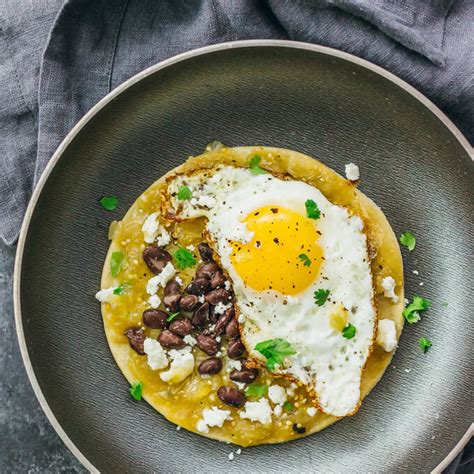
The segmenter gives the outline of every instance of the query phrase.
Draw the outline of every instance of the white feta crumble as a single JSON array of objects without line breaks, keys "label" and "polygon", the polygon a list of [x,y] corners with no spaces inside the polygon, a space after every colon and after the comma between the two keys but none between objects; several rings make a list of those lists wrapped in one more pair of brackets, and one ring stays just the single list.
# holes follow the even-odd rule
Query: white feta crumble
[{"label": "white feta crumble", "polygon": [[242,382],[233,381],[233,383],[240,389],[238,390],[243,390],[245,388],[246,384]]},{"label": "white feta crumble", "polygon": [[295,390],[297,387],[298,386],[294,383],[291,383],[290,386],[286,391],[288,396],[294,396],[295,392]]},{"label": "white feta crumble", "polygon": [[391,299],[394,303],[398,302],[398,297],[394,292],[396,285],[395,281],[392,276],[388,276],[384,278],[383,279],[381,283],[382,287],[384,290],[384,296]]},{"label": "white feta crumble", "polygon": [[228,459],[232,461],[234,458],[234,454],[233,452],[229,453],[228,458]]},{"label": "white feta crumble", "polygon": [[420,281],[419,286],[423,286],[424,284],[425,283],[421,282]]},{"label": "white feta crumble", "polygon": [[157,245],[161,247],[165,246],[166,245],[171,242],[171,237],[167,230],[162,226],[160,225],[158,229],[159,234],[157,238]]},{"label": "white feta crumble", "polygon": [[193,252],[195,250],[195,246],[192,244],[187,245],[189,246],[185,246],[187,247],[185,248],[191,252]]},{"label": "white feta crumble", "polygon": [[102,289],[96,293],[95,298],[100,302],[104,302],[108,301],[110,297],[114,294],[115,287],[109,287],[111,288]]},{"label": "white feta crumble", "polygon": [[195,345],[196,345],[197,341],[194,337],[190,335],[187,335],[183,337],[183,340],[184,342],[192,347]]},{"label": "white feta crumble", "polygon": [[146,243],[153,243],[158,233],[159,223],[157,219],[159,213],[151,213],[145,220],[142,226],[142,231],[144,235],[144,239]]},{"label": "white feta crumble", "polygon": [[153,295],[157,292],[159,286],[165,287],[168,282],[172,279],[176,272],[175,268],[171,262],[168,262],[159,275],[154,276],[148,280],[146,290],[148,294]]},{"label": "white feta crumble", "polygon": [[224,283],[224,287],[228,292],[231,288],[231,285],[229,281],[227,279]]},{"label": "white feta crumble", "polygon": [[181,430],[181,426],[177,425],[176,429],[177,431]]},{"label": "white feta crumble", "polygon": [[160,343],[156,340],[151,338],[146,338],[144,342],[144,351],[147,356],[147,360],[149,367],[153,370],[162,369],[168,366],[169,362],[165,352],[163,348]]},{"label": "white feta crumble", "polygon": [[209,427],[222,427],[225,421],[230,419],[230,411],[226,410],[222,410],[214,406],[213,407],[204,409],[202,413],[202,418],[197,423],[196,427],[198,431],[205,433],[209,432]]},{"label": "white feta crumble", "polygon": [[242,362],[239,360],[237,360],[229,359],[228,366],[228,371],[230,371],[234,369],[240,371],[242,367]]},{"label": "white feta crumble", "polygon": [[243,324],[245,322],[245,318],[243,314],[240,314],[238,318],[238,323]]},{"label": "white feta crumble", "polygon": [[413,270],[412,273],[416,275],[419,275],[419,272],[417,270]]},{"label": "white feta crumble", "polygon": [[217,314],[224,314],[228,309],[232,307],[232,305],[231,303],[225,304],[223,302],[219,302],[215,307],[214,309],[214,313]]},{"label": "white feta crumble", "polygon": [[190,351],[189,347],[179,350],[170,350],[169,355],[172,360],[171,365],[168,371],[160,373],[160,378],[164,381],[170,383],[178,383],[182,381],[192,373],[194,366],[194,357]]},{"label": "white feta crumble", "polygon": [[284,388],[278,385],[271,385],[268,389],[268,395],[271,401],[276,404],[283,404],[287,399],[286,393]]},{"label": "white feta crumble", "polygon": [[317,409],[314,407],[309,407],[309,409],[308,407],[306,411],[308,415],[308,416],[313,417],[317,413]]},{"label": "white feta crumble", "polygon": [[253,402],[247,401],[244,406],[245,410],[240,412],[239,415],[242,419],[247,419],[258,422],[262,424],[269,424],[272,420],[271,416],[272,414],[272,410],[268,401],[266,398],[261,398],[258,402]]},{"label": "white feta crumble", "polygon": [[236,454],[240,455],[242,451],[240,447],[238,450],[237,448]]},{"label": "white feta crumble", "polygon": [[175,281],[181,286],[183,285],[183,281],[179,276],[175,276]]},{"label": "white feta crumble", "polygon": [[161,302],[161,298],[157,295],[156,294],[149,297],[148,302],[151,307],[151,308],[156,309],[160,306]]},{"label": "white feta crumble", "polygon": [[386,351],[389,352],[393,351],[397,346],[396,330],[394,321],[386,319],[378,320],[378,326],[376,342]]},{"label": "white feta crumble", "polygon": [[360,177],[360,172],[359,168],[356,164],[352,163],[350,163],[345,165],[345,170],[346,178],[351,181],[357,181]]},{"label": "white feta crumble", "polygon": [[219,342],[220,344],[221,340],[221,336],[216,336],[218,337],[215,337],[216,342]]},{"label": "white feta crumble", "polygon": [[205,298],[204,295],[200,295],[198,298],[198,302],[200,303],[204,303],[205,302]]},{"label": "white feta crumble", "polygon": [[273,412],[277,417],[281,416],[282,412],[282,406],[280,405],[276,405],[274,408]]}]

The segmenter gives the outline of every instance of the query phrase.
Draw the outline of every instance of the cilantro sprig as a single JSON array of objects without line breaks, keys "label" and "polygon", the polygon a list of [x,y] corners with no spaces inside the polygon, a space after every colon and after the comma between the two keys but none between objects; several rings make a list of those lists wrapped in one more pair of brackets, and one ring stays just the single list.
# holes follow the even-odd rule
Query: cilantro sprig
[{"label": "cilantro sprig", "polygon": [[268,393],[268,386],[265,384],[261,385],[255,384],[250,384],[245,390],[245,392],[246,396],[251,397],[260,398],[264,396]]},{"label": "cilantro sprig", "polygon": [[112,253],[112,254],[110,262],[110,268],[112,277],[117,277],[121,270],[124,260],[124,253],[120,251],[116,251]]},{"label": "cilantro sprig", "polygon": [[121,285],[115,288],[114,287],[113,294],[116,295],[122,295],[127,289],[129,285],[130,284],[125,283]]},{"label": "cilantro sprig", "polygon": [[311,261],[310,258],[305,254],[303,253],[298,256],[298,257],[303,263],[304,266],[309,266],[311,265]]},{"label": "cilantro sprig", "polygon": [[257,175],[261,174],[265,174],[268,172],[264,170],[259,166],[261,159],[262,158],[258,155],[256,154],[251,157],[251,158],[249,162],[249,169],[252,174]]},{"label": "cilantro sprig", "polygon": [[344,328],[342,332],[343,337],[347,339],[352,339],[355,335],[357,331],[355,326],[350,323],[347,323],[349,324],[345,327]]},{"label": "cilantro sprig", "polygon": [[135,381],[131,384],[130,389],[130,393],[133,398],[138,401],[141,400],[142,396],[143,384],[141,381]]},{"label": "cilantro sprig", "polygon": [[174,313],[169,314],[169,315],[166,320],[168,322],[170,322],[176,318],[180,313],[179,311]]},{"label": "cilantro sprig", "polygon": [[402,234],[401,234],[399,238],[399,242],[409,250],[410,252],[414,250],[416,245],[416,239],[414,235],[414,234],[409,231],[407,231]]},{"label": "cilantro sprig", "polygon": [[261,353],[266,359],[266,366],[270,371],[274,371],[276,365],[280,365],[284,362],[285,358],[296,353],[290,343],[284,339],[280,338],[275,338],[277,339],[272,339],[258,343],[255,347],[255,350]]},{"label": "cilantro sprig", "polygon": [[192,193],[191,189],[187,186],[184,185],[179,188],[177,195],[178,200],[187,200],[191,198],[192,197]]},{"label": "cilantro sprig", "polygon": [[283,410],[290,412],[294,411],[295,408],[293,403],[289,402],[290,401],[285,401],[283,405]]},{"label": "cilantro sprig", "polygon": [[173,257],[175,262],[179,269],[183,270],[187,268],[190,268],[196,265],[196,259],[194,255],[188,250],[184,248],[180,248],[174,252]]},{"label": "cilantro sprig", "polygon": [[429,347],[430,348],[432,345],[432,341],[426,338],[420,338],[418,341],[420,347],[423,353],[426,353]]},{"label": "cilantro sprig", "polygon": [[307,217],[313,219],[319,219],[321,215],[321,213],[316,202],[311,199],[309,199],[305,201],[305,205]]},{"label": "cilantro sprig", "polygon": [[117,207],[118,203],[118,197],[116,196],[103,196],[99,201],[100,205],[105,209],[110,211],[114,211]]},{"label": "cilantro sprig", "polygon": [[324,304],[327,300],[329,296],[330,292],[330,290],[324,289],[319,289],[314,292],[314,296],[315,302],[318,306],[323,306]]},{"label": "cilantro sprig", "polygon": [[414,296],[412,302],[403,310],[402,314],[406,320],[409,324],[413,324],[417,322],[421,319],[420,312],[427,310],[430,306],[430,302],[426,299],[419,296]]}]

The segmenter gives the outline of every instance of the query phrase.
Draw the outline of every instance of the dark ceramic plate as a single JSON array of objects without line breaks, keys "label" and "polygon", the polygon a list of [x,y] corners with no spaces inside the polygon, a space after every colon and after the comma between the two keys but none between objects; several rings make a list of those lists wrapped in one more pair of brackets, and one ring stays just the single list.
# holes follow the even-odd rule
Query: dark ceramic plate
[{"label": "dark ceramic plate", "polygon": [[[72,130],[52,159],[31,200],[19,242],[15,282],[16,317],[20,343],[29,376],[45,412],[69,448],[89,469],[107,472],[376,472],[430,471],[442,462],[466,434],[473,418],[472,322],[473,166],[467,141],[437,108],[408,85],[383,70],[355,57],[322,47],[279,41],[252,41],[213,46],[181,55],[144,71],[108,95]],[[284,444],[246,449],[230,463],[228,455],[234,448],[175,428],[145,402],[137,403],[130,398],[127,384],[111,356],[104,335],[99,305],[94,299],[108,245],[107,232],[109,221],[120,218],[137,197],[156,179],[216,138],[229,145],[263,144],[293,149],[317,157],[340,173],[350,160],[361,166],[362,190],[384,210],[397,234],[409,228],[419,238],[415,252],[404,253],[407,296],[419,293],[432,301],[432,307],[419,324],[405,328],[392,365],[357,414],[313,436]],[[117,211],[109,214],[98,205],[99,196],[117,194],[121,202]],[[423,336],[433,340],[433,347],[423,356],[416,341]]]}]

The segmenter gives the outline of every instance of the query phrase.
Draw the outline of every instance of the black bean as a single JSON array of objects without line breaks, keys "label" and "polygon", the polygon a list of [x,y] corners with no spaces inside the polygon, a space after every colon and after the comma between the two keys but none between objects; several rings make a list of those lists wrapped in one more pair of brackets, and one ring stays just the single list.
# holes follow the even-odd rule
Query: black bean
[{"label": "black bean", "polygon": [[171,322],[169,326],[169,330],[176,334],[182,336],[190,335],[194,328],[190,320],[186,318],[182,318],[180,319],[176,319]]},{"label": "black bean", "polygon": [[199,364],[198,369],[199,373],[202,374],[214,374],[219,373],[222,369],[222,360],[216,357],[211,357],[204,360]]},{"label": "black bean", "polygon": [[258,376],[258,369],[254,369],[246,368],[245,367],[240,370],[234,370],[229,374],[229,378],[234,381],[244,383],[250,383],[254,381]]},{"label": "black bean", "polygon": [[200,265],[196,271],[195,278],[202,278],[211,279],[214,274],[220,270],[219,266],[214,262],[208,262],[201,265]]},{"label": "black bean", "polygon": [[209,302],[210,304],[215,305],[219,303],[219,302],[223,302],[228,303],[229,301],[230,295],[228,291],[226,289],[222,288],[218,288],[207,293],[205,297],[205,301]]},{"label": "black bean", "polygon": [[231,338],[233,338],[238,337],[240,333],[238,321],[234,318],[227,324],[227,325],[225,329],[226,335]]},{"label": "black bean", "polygon": [[228,323],[233,317],[235,313],[233,308],[229,308],[220,316],[215,325],[214,332],[217,335],[221,335],[224,331]]},{"label": "black bean", "polygon": [[171,261],[171,256],[168,252],[153,245],[149,245],[144,249],[143,254],[143,258],[146,264],[152,273],[157,274],[161,273],[166,264]]},{"label": "black bean", "polygon": [[142,317],[143,323],[147,326],[151,328],[163,329],[167,327],[168,324],[167,321],[168,314],[162,310],[154,309],[148,309],[143,312]]},{"label": "black bean", "polygon": [[202,295],[206,293],[210,288],[210,283],[208,279],[202,278],[197,278],[193,280],[192,280],[186,288],[186,292],[189,294],[198,295]]},{"label": "black bean", "polygon": [[306,432],[306,428],[302,426],[302,425],[298,423],[294,423],[292,427],[293,431],[294,431],[299,434],[304,434]]},{"label": "black bean", "polygon": [[218,271],[211,276],[210,285],[213,290],[214,289],[219,288],[224,286],[226,280],[222,272]]},{"label": "black bean", "polygon": [[203,261],[204,262],[209,262],[213,261],[213,252],[212,250],[207,243],[203,242],[198,245],[198,250]]},{"label": "black bean", "polygon": [[172,280],[168,282],[165,287],[164,294],[165,296],[170,295],[179,294],[180,292],[180,287],[179,283],[175,280]]},{"label": "black bean", "polygon": [[209,303],[204,303],[196,309],[193,315],[192,320],[193,325],[198,327],[202,327],[205,323],[209,317],[209,311],[210,307]]},{"label": "black bean", "polygon": [[161,345],[168,349],[180,349],[186,346],[186,344],[181,337],[174,333],[168,330],[163,330],[160,334],[157,339]]},{"label": "black bean", "polygon": [[218,389],[217,394],[218,398],[224,403],[228,405],[233,407],[240,408],[244,406],[246,402],[246,398],[244,394],[238,390],[234,388],[227,386],[223,386]]},{"label": "black bean", "polygon": [[144,348],[145,334],[143,328],[130,328],[126,330],[125,329],[124,334],[128,339],[130,347],[136,352],[141,355],[145,355]]},{"label": "black bean", "polygon": [[239,339],[236,339],[229,342],[227,353],[228,357],[232,359],[238,359],[242,356],[245,351],[245,347]]},{"label": "black bean", "polygon": [[198,302],[198,297],[195,295],[186,295],[181,298],[179,305],[181,310],[186,311],[191,311],[197,306]]},{"label": "black bean", "polygon": [[180,305],[181,295],[179,294],[168,294],[170,295],[165,295],[163,298],[163,302],[168,312],[175,312],[179,310]]},{"label": "black bean", "polygon": [[214,355],[218,352],[219,348],[219,344],[215,339],[208,335],[202,334],[201,334],[196,337],[197,342],[197,346],[204,352],[209,355]]}]

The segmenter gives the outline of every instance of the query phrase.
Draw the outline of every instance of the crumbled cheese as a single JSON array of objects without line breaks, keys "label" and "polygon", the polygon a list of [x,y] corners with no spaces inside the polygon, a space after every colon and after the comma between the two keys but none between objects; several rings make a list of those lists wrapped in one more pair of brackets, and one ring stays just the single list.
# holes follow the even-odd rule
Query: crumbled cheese
[{"label": "crumbled cheese", "polygon": [[169,355],[172,360],[169,370],[160,374],[160,378],[164,381],[172,384],[181,382],[192,373],[194,366],[194,358],[189,347],[181,350],[170,350]]},{"label": "crumbled cheese", "polygon": [[238,450],[237,448],[236,454],[240,455],[242,451],[240,447]]},{"label": "crumbled cheese", "polygon": [[271,416],[272,410],[267,399],[262,397],[259,401],[253,402],[247,401],[244,406],[245,410],[240,412],[239,415],[242,419],[247,419],[258,422],[262,424],[269,424],[272,420]]},{"label": "crumbled cheese", "polygon": [[419,286],[423,286],[424,284],[425,283],[421,282],[420,281]]},{"label": "crumbled cheese", "polygon": [[145,242],[149,243],[153,243],[158,233],[159,228],[159,224],[157,218],[159,213],[151,213],[145,220],[142,226],[142,230],[144,237]]},{"label": "crumbled cheese", "polygon": [[111,287],[111,288],[102,289],[96,293],[95,297],[98,301],[103,302],[105,302],[109,300],[109,298],[115,293],[113,293],[116,288],[115,287]]},{"label": "crumbled cheese", "polygon": [[276,404],[283,404],[287,399],[286,393],[284,388],[278,385],[271,385],[268,389],[268,395],[271,401]]},{"label": "crumbled cheese", "polygon": [[157,295],[156,294],[149,297],[148,302],[151,307],[151,308],[156,309],[160,306],[161,302],[161,298]]},{"label": "crumbled cheese", "polygon": [[157,238],[157,245],[161,247],[165,246],[166,245],[171,242],[171,237],[167,230],[162,226],[160,225],[158,229],[159,234]]},{"label": "crumbled cheese", "polygon": [[226,410],[222,410],[214,406],[209,409],[207,408],[203,410],[202,415],[204,417],[197,422],[196,429],[201,432],[206,433],[209,431],[209,427],[222,427],[225,421],[230,419],[230,411]]},{"label": "crumbled cheese", "polygon": [[172,279],[176,272],[175,268],[171,262],[168,262],[159,275],[154,276],[148,280],[146,290],[148,294],[152,295],[156,293],[159,286],[165,287],[168,282]]},{"label": "crumbled cheese", "polygon": [[291,383],[289,389],[288,387],[286,391],[288,396],[294,396],[295,392],[295,390],[297,387],[298,386],[294,383]]},{"label": "crumbled cheese", "polygon": [[221,342],[221,336],[216,336],[218,337],[215,337],[216,342]]},{"label": "crumbled cheese", "polygon": [[224,283],[224,287],[228,292],[231,288],[231,285],[229,281],[227,279]]},{"label": "crumbled cheese", "polygon": [[229,359],[228,366],[228,371],[235,369],[239,371],[241,370],[242,366],[242,362],[239,360],[235,360]]},{"label": "crumbled cheese", "polygon": [[176,429],[178,432],[181,428],[181,426],[177,425]]},{"label": "crumbled cheese", "polygon": [[418,275],[419,275],[419,272],[417,270],[413,270],[413,274]]},{"label": "crumbled cheese", "polygon": [[198,301],[199,303],[203,303],[205,302],[205,298],[204,295],[200,295],[199,297],[198,295]]},{"label": "crumbled cheese", "polygon": [[406,373],[410,373],[411,371],[411,369],[404,369]]},{"label": "crumbled cheese", "polygon": [[243,324],[245,320],[245,318],[243,314],[240,314],[238,318],[238,322],[241,324]]},{"label": "crumbled cheese", "polygon": [[162,369],[168,366],[169,362],[165,352],[163,348],[160,343],[156,340],[151,338],[146,338],[144,342],[144,351],[147,355],[147,359],[149,367],[153,370]]},{"label": "crumbled cheese", "polygon": [[306,411],[308,415],[308,416],[313,417],[317,413],[317,409],[314,407],[309,407],[309,409],[308,407]]},{"label": "crumbled cheese", "polygon": [[229,453],[228,458],[228,459],[232,461],[234,458],[234,454],[233,452]]},{"label": "crumbled cheese", "polygon": [[219,302],[215,307],[214,309],[214,313],[217,314],[224,314],[228,309],[232,307],[232,305],[231,303],[225,304],[223,302]]},{"label": "crumbled cheese", "polygon": [[183,337],[183,341],[187,344],[189,344],[192,348],[195,344],[196,346],[197,340],[195,338],[190,335],[187,335]]},{"label": "crumbled cheese", "polygon": [[185,248],[191,252],[193,252],[195,250],[195,246],[192,244],[189,245]]},{"label": "crumbled cheese", "polygon": [[359,168],[356,164],[352,163],[350,163],[345,165],[345,170],[346,178],[351,181],[357,181],[360,177],[360,172]]},{"label": "crumbled cheese", "polygon": [[240,389],[238,390],[243,390],[245,388],[246,384],[242,382],[233,381],[233,383]]},{"label": "crumbled cheese", "polygon": [[384,296],[391,299],[394,303],[398,302],[398,297],[394,292],[396,285],[395,281],[392,276],[388,276],[384,278],[383,279],[381,283],[382,287],[384,290]]},{"label": "crumbled cheese", "polygon": [[179,276],[175,276],[175,281],[181,286],[183,285],[183,281]]},{"label": "crumbled cheese", "polygon": [[280,405],[276,405],[274,408],[273,412],[277,417],[281,416],[282,412],[282,406]]},{"label": "crumbled cheese", "polygon": [[376,342],[386,351],[389,352],[393,351],[397,346],[396,330],[394,321],[386,319],[378,320],[378,326]]}]

